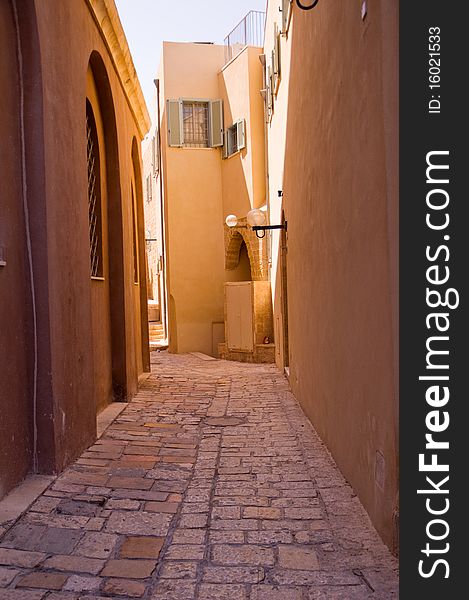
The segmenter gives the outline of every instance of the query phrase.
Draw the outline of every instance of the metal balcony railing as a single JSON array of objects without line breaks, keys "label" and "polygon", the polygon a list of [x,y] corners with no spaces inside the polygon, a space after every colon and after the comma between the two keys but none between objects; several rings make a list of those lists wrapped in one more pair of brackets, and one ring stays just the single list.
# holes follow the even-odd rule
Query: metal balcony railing
[{"label": "metal balcony railing", "polygon": [[229,62],[247,45],[263,47],[264,39],[265,20],[266,16],[265,12],[257,11],[250,11],[230,33],[226,36],[224,41],[225,49],[225,65]]}]

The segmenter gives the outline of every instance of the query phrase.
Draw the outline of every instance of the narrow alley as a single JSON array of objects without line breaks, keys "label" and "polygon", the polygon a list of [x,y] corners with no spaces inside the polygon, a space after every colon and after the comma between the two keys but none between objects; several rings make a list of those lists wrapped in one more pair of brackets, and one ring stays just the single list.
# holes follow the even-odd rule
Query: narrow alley
[{"label": "narrow alley", "polygon": [[287,381],[274,365],[256,365],[216,360],[201,354],[174,355],[152,352],[152,372],[136,396],[91,448],[70,468],[66,470],[0,539],[0,600],[92,600],[140,598],[159,600],[356,600],[397,598],[397,563],[373,529],[352,488],[348,486],[290,392]]}]

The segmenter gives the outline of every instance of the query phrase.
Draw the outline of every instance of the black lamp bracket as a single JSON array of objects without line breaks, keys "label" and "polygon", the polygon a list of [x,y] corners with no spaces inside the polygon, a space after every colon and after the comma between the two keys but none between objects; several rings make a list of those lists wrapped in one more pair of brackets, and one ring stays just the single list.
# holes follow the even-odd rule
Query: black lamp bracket
[{"label": "black lamp bracket", "polygon": [[[252,226],[252,230],[256,231],[256,236],[260,239],[261,239],[266,236],[265,235],[266,230],[274,230],[283,229],[287,232],[287,223],[286,221],[281,225],[274,225],[256,226]],[[259,232],[263,232],[263,235],[259,235],[258,231]]]}]

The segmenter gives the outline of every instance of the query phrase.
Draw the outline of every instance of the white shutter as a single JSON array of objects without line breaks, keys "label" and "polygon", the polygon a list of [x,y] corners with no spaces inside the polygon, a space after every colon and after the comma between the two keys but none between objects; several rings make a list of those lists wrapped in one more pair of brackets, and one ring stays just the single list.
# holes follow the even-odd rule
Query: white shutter
[{"label": "white shutter", "polygon": [[219,147],[223,145],[223,100],[214,100],[209,102],[209,120],[210,142],[210,147]]},{"label": "white shutter", "polygon": [[291,6],[290,6],[293,0],[282,0],[282,33],[286,33],[288,29]]},{"label": "white shutter", "polygon": [[237,130],[237,149],[238,151],[246,147],[245,122],[244,118],[243,120],[239,120],[236,124]]},{"label": "white shutter", "polygon": [[182,103],[178,100],[167,100],[167,113],[168,135],[168,142],[169,146],[177,147],[181,147],[183,144],[182,115]]}]

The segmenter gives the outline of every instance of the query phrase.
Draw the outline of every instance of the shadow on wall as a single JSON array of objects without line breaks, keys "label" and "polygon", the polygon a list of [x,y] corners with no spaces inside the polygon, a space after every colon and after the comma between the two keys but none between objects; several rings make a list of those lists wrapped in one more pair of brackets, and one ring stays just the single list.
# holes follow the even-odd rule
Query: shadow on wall
[{"label": "shadow on wall", "polygon": [[[257,206],[256,199],[251,197],[253,192],[250,193],[243,161],[249,162],[248,150],[246,146],[245,148],[233,155],[221,161],[222,174],[223,200],[224,217],[231,213],[236,214],[240,217],[244,217],[251,209]],[[224,115],[224,129],[230,127],[233,123],[234,119],[229,97],[223,77],[219,75],[219,83],[221,95],[224,99],[223,109]],[[249,130],[249,120],[246,118],[246,140],[252,134]],[[263,197],[259,205],[263,204],[265,200]],[[235,118],[241,118],[240,114]]]},{"label": "shadow on wall", "polygon": [[[290,357],[290,381],[294,392],[347,479],[355,489],[378,531],[390,548],[396,551],[396,500],[398,487],[397,372],[397,218],[398,142],[397,138],[398,2],[374,2],[364,22],[357,4],[331,0],[310,12],[294,10],[291,44],[291,70],[284,171],[283,206],[288,224],[288,316]],[[275,313],[279,314],[281,275],[279,271],[275,295]]]}]

